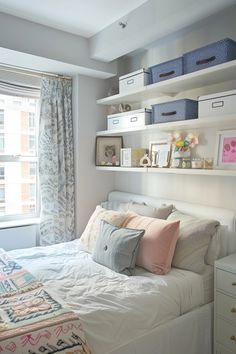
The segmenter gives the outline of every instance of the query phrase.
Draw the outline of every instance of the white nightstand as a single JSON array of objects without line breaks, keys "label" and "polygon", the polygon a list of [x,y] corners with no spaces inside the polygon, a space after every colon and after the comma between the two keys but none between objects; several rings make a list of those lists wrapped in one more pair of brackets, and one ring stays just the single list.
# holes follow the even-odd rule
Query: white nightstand
[{"label": "white nightstand", "polygon": [[215,295],[214,318],[214,354],[232,354],[236,353],[236,254],[232,254],[215,262]]}]

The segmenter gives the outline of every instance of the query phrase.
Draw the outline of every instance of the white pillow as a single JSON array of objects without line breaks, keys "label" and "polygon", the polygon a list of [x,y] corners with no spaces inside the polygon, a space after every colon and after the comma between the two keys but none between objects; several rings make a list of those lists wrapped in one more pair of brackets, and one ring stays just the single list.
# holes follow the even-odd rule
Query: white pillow
[{"label": "white pillow", "polygon": [[205,256],[205,262],[206,264],[214,266],[214,262],[218,259],[227,256],[228,250],[227,246],[228,244],[228,228],[229,227],[220,225],[221,226],[218,226],[216,231],[212,238]]},{"label": "white pillow", "polygon": [[113,225],[113,226],[120,227],[123,222],[127,218],[128,214],[124,212],[103,209],[101,206],[97,206],[94,212],[91,216],[83,233],[80,238],[80,240],[87,248],[90,252],[93,252],[96,242],[97,238],[99,237],[100,227],[101,220],[104,220],[109,223]]}]

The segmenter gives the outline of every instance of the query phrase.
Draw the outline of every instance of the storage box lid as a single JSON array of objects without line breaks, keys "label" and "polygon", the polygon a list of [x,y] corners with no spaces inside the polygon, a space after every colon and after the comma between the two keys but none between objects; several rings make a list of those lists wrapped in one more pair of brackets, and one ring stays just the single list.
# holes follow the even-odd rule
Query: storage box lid
[{"label": "storage box lid", "polygon": [[122,116],[127,116],[143,113],[151,113],[152,111],[151,109],[143,108],[141,108],[141,109],[129,111],[124,112],[120,113],[112,114],[113,115],[108,115],[107,118],[109,119]]},{"label": "storage box lid", "polygon": [[138,75],[142,73],[150,74],[149,70],[144,68],[141,69],[136,71],[122,76],[120,78],[119,76],[119,81],[122,80],[126,79],[133,76]]},{"label": "storage box lid", "polygon": [[198,101],[203,101],[215,99],[219,98],[223,98],[224,97],[236,95],[236,89],[232,90],[223,92],[220,92],[212,94],[207,95],[199,96]]}]

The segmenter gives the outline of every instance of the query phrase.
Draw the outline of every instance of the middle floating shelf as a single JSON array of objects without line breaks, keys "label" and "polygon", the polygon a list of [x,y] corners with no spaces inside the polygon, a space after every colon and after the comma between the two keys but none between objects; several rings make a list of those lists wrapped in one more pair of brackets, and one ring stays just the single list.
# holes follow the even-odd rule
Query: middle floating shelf
[{"label": "middle floating shelf", "polygon": [[98,131],[95,136],[115,136],[120,134],[125,135],[129,135],[135,133],[144,133],[142,132],[150,133],[158,131],[166,132],[176,130],[186,130],[206,128],[231,129],[236,129],[236,114],[232,114],[228,115],[222,116],[209,117],[172,122],[153,124],[143,126],[135,128],[131,128],[116,130],[110,130]]}]

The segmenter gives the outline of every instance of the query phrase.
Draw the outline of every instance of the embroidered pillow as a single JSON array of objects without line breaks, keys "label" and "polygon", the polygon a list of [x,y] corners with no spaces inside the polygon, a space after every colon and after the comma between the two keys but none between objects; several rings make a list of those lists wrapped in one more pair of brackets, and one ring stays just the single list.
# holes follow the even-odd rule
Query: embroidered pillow
[{"label": "embroidered pillow", "polygon": [[95,246],[97,238],[99,237],[100,227],[101,220],[104,220],[110,223],[115,226],[119,227],[124,221],[127,216],[127,213],[123,212],[116,211],[103,209],[101,206],[97,206],[94,212],[90,218],[86,227],[83,233],[80,238],[80,240],[87,248],[90,252],[92,252]]},{"label": "embroidered pillow", "polygon": [[140,242],[136,263],[137,265],[142,267],[148,270],[153,273],[160,274],[165,274],[169,272],[171,268],[171,264],[174,253],[177,240],[179,233],[179,221],[171,222],[164,220],[141,216],[133,214],[126,219],[122,225],[122,227],[126,227],[134,229],[144,229],[145,231],[144,235]]},{"label": "embroidered pillow", "polygon": [[115,271],[116,272],[128,275],[132,275],[135,267],[135,263],[138,249],[139,242],[144,233],[144,230],[136,230],[124,228],[119,228],[112,225],[103,220],[102,219],[100,229],[100,234],[96,242],[92,257],[94,261],[107,267]]},{"label": "embroidered pillow", "polygon": [[219,225],[218,221],[199,218],[186,214],[176,210],[168,217],[167,221],[173,221],[180,220],[180,233],[175,252],[173,260],[172,265],[176,267],[192,271],[198,273],[202,273],[205,268],[205,257],[212,237],[215,233]]}]

